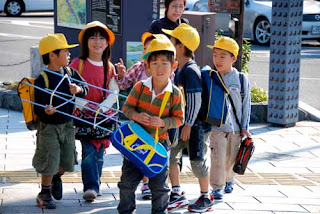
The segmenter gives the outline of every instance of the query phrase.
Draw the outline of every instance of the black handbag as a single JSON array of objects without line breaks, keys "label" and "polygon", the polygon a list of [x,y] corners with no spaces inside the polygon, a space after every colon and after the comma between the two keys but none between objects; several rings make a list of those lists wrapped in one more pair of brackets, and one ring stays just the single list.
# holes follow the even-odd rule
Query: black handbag
[{"label": "black handbag", "polygon": [[[94,126],[80,120],[76,119],[74,119],[75,131],[75,138],[78,140],[84,140],[105,139],[109,139],[110,135],[117,127],[116,117],[114,117],[115,120],[108,119],[100,124],[99,123],[99,127],[94,127]],[[81,114],[76,117],[94,124],[94,122],[98,123],[104,119],[106,118],[98,117],[97,118],[85,116],[84,114]],[[102,128],[105,128],[109,130],[110,131],[108,131]]]}]

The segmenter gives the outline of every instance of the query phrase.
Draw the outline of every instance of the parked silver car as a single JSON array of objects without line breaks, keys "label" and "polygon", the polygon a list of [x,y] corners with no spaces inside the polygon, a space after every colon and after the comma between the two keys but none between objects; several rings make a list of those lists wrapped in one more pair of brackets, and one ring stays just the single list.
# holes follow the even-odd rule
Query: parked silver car
[{"label": "parked silver car", "polygon": [[[270,32],[272,13],[272,0],[245,0],[244,12],[244,37],[248,38],[252,40],[261,45],[268,45],[270,41]],[[320,2],[315,0],[304,0],[303,13],[302,35],[302,39],[317,39],[320,43]],[[193,10],[198,11],[208,11],[208,0],[199,0],[194,4]],[[220,22],[218,15],[216,22]],[[198,9],[201,8],[201,10]]]}]

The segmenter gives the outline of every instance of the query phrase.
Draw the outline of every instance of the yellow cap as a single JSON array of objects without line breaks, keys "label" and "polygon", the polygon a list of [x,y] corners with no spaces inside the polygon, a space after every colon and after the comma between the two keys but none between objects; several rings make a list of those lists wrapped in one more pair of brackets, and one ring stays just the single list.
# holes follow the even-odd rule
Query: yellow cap
[{"label": "yellow cap", "polygon": [[61,49],[65,49],[72,48],[78,46],[78,44],[69,45],[67,42],[66,37],[61,33],[57,33],[55,34],[49,34],[45,36],[40,40],[39,45],[39,51],[41,55],[42,55],[46,54],[55,50]]},{"label": "yellow cap", "polygon": [[142,58],[145,59],[147,59],[152,52],[159,51],[168,51],[173,52],[175,59],[176,52],[175,48],[172,43],[165,34],[154,34],[152,35],[156,38],[152,40],[148,46],[145,53]]},{"label": "yellow cap", "polygon": [[109,45],[113,45],[113,44],[115,40],[115,36],[113,32],[109,29],[108,28],[108,27],[99,21],[94,21],[89,23],[84,27],[85,28],[81,30],[78,36],[78,39],[81,44],[82,44],[83,36],[86,31],[87,30],[94,27],[99,27],[105,30],[109,38],[108,43]]},{"label": "yellow cap", "polygon": [[213,46],[211,45],[207,45],[207,47],[211,49],[215,48],[219,48],[220,49],[225,50],[231,53],[236,57],[238,56],[239,48],[239,47],[236,41],[233,39],[229,37],[222,36],[217,40]]},{"label": "yellow cap", "polygon": [[173,30],[162,29],[163,32],[177,39],[190,50],[193,51],[195,51],[198,47],[200,43],[200,37],[198,32],[196,28],[194,28],[187,24],[183,23],[181,24]]},{"label": "yellow cap", "polygon": [[146,32],[142,34],[141,41],[144,46],[145,44],[145,42],[147,38],[153,37],[153,34],[149,32]]}]

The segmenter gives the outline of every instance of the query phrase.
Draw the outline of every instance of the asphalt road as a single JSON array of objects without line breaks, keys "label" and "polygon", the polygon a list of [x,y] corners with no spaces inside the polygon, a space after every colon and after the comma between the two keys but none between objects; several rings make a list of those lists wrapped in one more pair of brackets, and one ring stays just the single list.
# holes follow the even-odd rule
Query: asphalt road
[{"label": "asphalt road", "polygon": [[[30,76],[30,47],[37,45],[40,38],[41,38],[48,33],[53,33],[53,13],[24,13],[23,16],[16,18],[8,17],[7,18],[3,12],[0,16],[0,82],[13,81],[17,81],[26,76]],[[320,97],[319,93],[320,89],[320,43],[313,41],[308,42],[304,41],[302,48],[301,61],[300,78],[300,100],[320,110]],[[255,84],[265,89],[268,89],[269,57],[269,47],[263,47],[255,45],[252,45],[252,56],[249,64],[250,72],[250,80],[253,86]]]}]

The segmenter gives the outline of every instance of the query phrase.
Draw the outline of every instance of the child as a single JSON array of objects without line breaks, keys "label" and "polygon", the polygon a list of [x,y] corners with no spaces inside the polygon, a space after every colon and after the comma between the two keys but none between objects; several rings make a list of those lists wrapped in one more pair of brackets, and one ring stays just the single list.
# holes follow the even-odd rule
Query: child
[{"label": "child", "polygon": [[[134,64],[131,68],[126,71],[126,69],[123,63],[122,59],[120,59],[120,62],[116,64],[117,69],[118,73],[118,84],[120,89],[122,90],[126,90],[134,85],[139,81],[147,79],[150,75],[150,71],[146,68],[146,60],[140,61]],[[145,175],[143,178],[143,183],[141,187],[141,193],[142,199],[148,200],[151,199],[151,192],[148,186],[148,179]],[[141,41],[144,47],[143,54],[144,56],[146,49],[153,38],[157,37],[157,34],[154,35],[148,32],[144,32],[141,38]],[[174,74],[172,71],[171,79],[173,80],[174,78]]]},{"label": "child", "polygon": [[[35,105],[35,112],[39,117],[39,122],[37,132],[37,141],[36,150],[32,163],[38,173],[41,173],[41,191],[38,195],[37,200],[38,205],[43,208],[54,209],[56,207],[51,195],[59,201],[62,197],[62,187],[61,176],[66,171],[73,172],[76,158],[74,131],[73,122],[72,118],[56,112],[56,107],[66,101],[53,96],[52,106],[49,106],[50,100],[50,94],[44,92],[35,88],[35,102],[41,104],[46,105],[46,109]],[[49,70],[63,74],[70,74],[66,67],[69,63],[70,55],[68,48],[76,47],[78,45],[68,45],[66,38],[63,34],[58,33],[56,34],[49,34],[41,39],[39,43],[39,51],[42,56],[44,64],[47,65]],[[78,96],[84,96],[88,93],[88,88],[86,84],[72,83],[70,85],[66,78],[58,88],[58,91],[70,95],[75,94]],[[53,74],[49,72],[45,72],[47,76],[49,89],[54,90],[62,78],[61,76]],[[57,109],[71,115],[73,112],[74,104],[68,103]],[[44,76],[40,75],[35,81],[35,85],[42,88],[46,88]],[[71,77],[79,80],[84,81],[74,69],[70,69],[72,73]]]},{"label": "child", "polygon": [[163,33],[161,29],[168,29],[172,30],[174,29],[182,23],[188,23],[188,19],[182,18],[181,17],[185,9],[186,4],[186,0],[166,0],[164,1],[165,9],[165,15],[163,18],[153,21],[150,26],[149,31],[153,34],[159,34]]},{"label": "child", "polygon": [[[179,66],[176,72],[175,79],[175,84],[182,87],[185,94],[186,106],[185,124],[181,130],[179,142],[177,146],[171,149],[170,158],[169,176],[172,184],[172,189],[168,210],[176,209],[188,205],[188,201],[184,195],[180,190],[180,180],[179,178],[180,172],[178,164],[182,155],[182,149],[187,148],[189,156],[193,149],[190,144],[192,143],[190,138],[191,130],[197,130],[195,125],[201,126],[205,125],[201,121],[197,120],[198,115],[201,105],[201,96],[202,88],[201,73],[196,63],[192,58],[193,53],[198,47],[200,43],[200,37],[196,29],[188,25],[183,23],[173,30],[162,29],[166,34],[170,35],[171,40],[176,49]],[[201,195],[197,201],[193,204],[188,206],[188,210],[194,212],[204,212],[212,210],[213,204],[209,196],[209,162],[208,157],[210,130],[203,136],[204,142],[197,141],[196,144],[203,143],[202,148],[203,157],[196,159],[192,159],[190,155],[190,160],[192,171],[197,178],[200,186]]]},{"label": "child", "polygon": [[[182,96],[178,88],[172,84],[169,78],[175,67],[174,63],[175,51],[174,47],[170,41],[164,34],[159,37],[152,40],[147,48],[146,53],[142,58],[147,59],[147,68],[150,69],[151,75],[147,80],[135,84],[128,97],[123,107],[124,114],[130,119],[140,124],[150,135],[155,136],[157,126],[159,129],[159,141],[168,149],[170,145],[167,129],[172,128],[176,128],[182,125],[184,121],[184,116]],[[143,175],[130,160],[124,158],[122,169],[122,175],[118,186],[120,190],[120,202],[118,206],[119,213],[133,213],[136,207],[135,198],[135,191]],[[168,172],[168,168],[165,168],[161,173],[154,177],[149,179],[149,185],[152,195],[152,213],[165,213],[168,205],[169,198],[168,194],[169,190],[167,182]],[[172,99],[166,106],[161,118],[158,117],[160,105],[166,91],[171,92]]]},{"label": "child", "polygon": [[[220,37],[213,46],[208,46],[209,48],[213,48],[213,62],[216,69],[220,73],[225,84],[228,88],[235,107],[236,115],[233,114],[233,112],[229,99],[228,102],[229,110],[226,123],[220,127],[213,127],[210,140],[211,156],[210,185],[213,189],[212,194],[215,199],[222,199],[224,193],[231,193],[233,190],[233,181],[235,173],[233,172],[233,168],[240,143],[241,137],[246,136],[250,137],[249,129],[250,113],[250,88],[248,79],[246,75],[243,75],[244,97],[242,98],[240,93],[241,91],[241,84],[239,78],[239,71],[235,68],[233,66],[237,59],[239,47],[234,39],[227,37]],[[236,117],[240,120],[241,127],[237,126]]]},{"label": "child", "polygon": [[[81,71],[82,77],[90,84],[118,93],[119,89],[115,77],[115,68],[110,61],[111,51],[111,47],[115,39],[113,32],[108,29],[105,25],[98,21],[93,21],[95,22],[88,23],[83,30],[79,33],[78,39],[81,45],[81,56],[73,61],[70,66]],[[92,140],[81,140],[82,148],[82,158],[81,167],[83,186],[83,198],[87,201],[92,201],[99,195],[101,195],[100,186],[100,178],[102,173],[103,161],[103,155],[105,150],[109,145],[109,139],[105,140]],[[89,94],[85,98],[85,99],[99,103],[101,107],[91,104],[88,106],[94,110],[100,108],[100,112],[106,113],[113,105],[117,100],[117,95],[113,93],[108,93],[90,86]],[[82,68],[78,67],[82,59]]]}]

